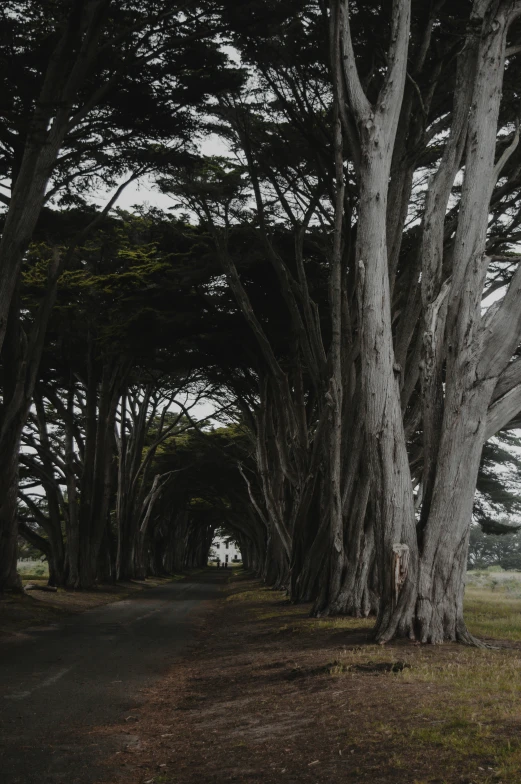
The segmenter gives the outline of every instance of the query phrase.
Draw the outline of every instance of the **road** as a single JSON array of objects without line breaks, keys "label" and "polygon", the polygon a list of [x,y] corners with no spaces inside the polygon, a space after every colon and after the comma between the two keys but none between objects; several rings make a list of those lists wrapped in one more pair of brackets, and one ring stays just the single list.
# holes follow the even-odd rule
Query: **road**
[{"label": "road", "polygon": [[91,727],[122,723],[142,701],[142,690],[156,682],[176,657],[184,652],[192,639],[191,615],[204,601],[218,598],[226,574],[210,569],[195,580],[178,582],[147,590],[130,599],[90,610],[56,625],[25,630],[28,639],[0,645],[0,784],[92,784],[106,773],[100,765],[120,745],[133,743],[131,718],[128,735],[88,733]]}]

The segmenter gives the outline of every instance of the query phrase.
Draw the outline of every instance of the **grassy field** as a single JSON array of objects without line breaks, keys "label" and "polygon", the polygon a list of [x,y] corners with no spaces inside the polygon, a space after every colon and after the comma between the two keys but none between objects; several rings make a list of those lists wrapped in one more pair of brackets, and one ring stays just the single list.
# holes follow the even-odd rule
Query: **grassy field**
[{"label": "grassy field", "polygon": [[465,614],[468,625],[472,632],[479,637],[488,637],[514,641],[521,641],[521,572],[495,571],[473,571],[468,573],[465,601]]},{"label": "grassy field", "polygon": [[19,561],[18,566],[18,571],[20,574],[24,583],[34,580],[34,581],[47,580],[49,574],[47,561],[33,560],[31,561]]},{"label": "grassy field", "polygon": [[[290,606],[285,606],[272,593],[262,590],[242,593],[229,597],[232,602],[245,603],[257,621],[277,626],[278,634],[302,640],[302,648],[310,632],[327,647],[329,640],[335,640],[336,655],[313,669],[319,676],[333,678],[339,688],[356,693],[362,688],[369,694],[376,688],[377,718],[371,723],[364,712],[349,728],[350,742],[378,758],[383,743],[389,760],[389,773],[382,780],[395,781],[402,769],[403,781],[415,784],[466,782],[521,784],[521,572],[491,571],[468,572],[465,602],[465,614],[469,630],[488,645],[480,650],[460,645],[422,646],[401,642],[385,646],[373,645],[368,636],[362,644],[349,644],[349,639],[371,631],[372,619],[338,618],[314,619]],[[431,774],[422,776],[423,759],[430,759]],[[366,781],[361,767],[359,781]],[[339,651],[337,645],[344,639],[345,643]]]}]

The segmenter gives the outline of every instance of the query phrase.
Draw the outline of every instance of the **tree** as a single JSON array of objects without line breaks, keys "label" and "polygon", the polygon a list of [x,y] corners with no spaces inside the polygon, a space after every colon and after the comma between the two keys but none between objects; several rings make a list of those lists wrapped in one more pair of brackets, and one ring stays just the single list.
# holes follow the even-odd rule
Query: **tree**
[{"label": "tree", "polygon": [[[496,141],[508,30],[521,12],[518,3],[474,3],[464,52],[459,57],[451,130],[444,154],[427,191],[422,229],[421,283],[423,302],[422,420],[424,448],[421,517],[417,535],[410,469],[402,417],[392,330],[387,239],[395,230],[388,207],[389,181],[406,82],[410,15],[410,2],[393,2],[387,69],[375,100],[369,100],[360,80],[351,34],[349,2],[337,5],[336,33],[341,36],[344,68],[336,71],[338,95],[344,78],[349,108],[356,124],[360,164],[356,259],[359,270],[359,312],[364,425],[373,486],[377,489],[375,524],[377,552],[383,591],[377,626],[377,639],[382,643],[399,633],[417,637],[424,642],[440,642],[446,639],[470,640],[462,616],[464,575],[472,504],[483,442],[516,412],[494,419],[494,393],[519,343],[521,323],[515,311],[519,273],[515,275],[500,305],[481,318],[481,304],[487,269],[486,238],[487,216],[495,185],[506,160],[516,147],[518,138],[496,162]],[[464,154],[462,139],[466,139],[464,176],[455,224],[444,249],[446,212],[452,188]],[[400,561],[398,582],[394,563]]]},{"label": "tree", "polygon": [[[168,482],[181,468],[156,470],[155,453],[168,436],[195,427],[187,416],[202,398],[215,396],[219,376],[212,368],[219,362],[221,376],[236,367],[244,341],[237,341],[233,315],[214,282],[219,272],[216,261],[204,254],[204,237],[185,224],[155,212],[133,216],[125,213],[106,221],[72,257],[69,269],[60,278],[30,415],[23,433],[22,535],[38,543],[49,559],[52,581],[77,588],[89,588],[96,579],[141,577],[148,569],[145,554],[150,535],[161,522],[156,516]],[[34,309],[45,283],[45,260],[51,249],[45,242],[31,247],[31,264],[24,277],[24,310]],[[68,212],[48,215],[56,239],[85,217]],[[201,303],[206,303],[206,317],[201,313]],[[40,502],[43,488],[45,505]]]},{"label": "tree", "polygon": [[491,566],[498,566],[507,570],[521,570],[521,537],[518,531],[499,534],[492,534],[484,533],[478,526],[473,526],[470,531],[469,546],[469,569],[485,569]]},{"label": "tree", "polygon": [[[157,167],[158,159],[172,161],[184,150],[195,129],[193,107],[206,101],[210,85],[203,64],[212,72],[212,91],[231,85],[224,68],[227,58],[216,41],[211,4],[203,14],[200,4],[190,3],[164,10],[162,4],[152,0],[144,4],[114,3],[109,0],[79,0],[42,5],[31,0],[12,0],[2,7],[0,58],[9,64],[10,80],[4,91],[4,112],[0,120],[1,202],[7,206],[0,245],[0,359],[3,369],[2,412],[0,424],[0,454],[3,460],[0,475],[0,589],[22,587],[16,572],[16,533],[17,455],[21,432],[30,403],[46,327],[55,294],[58,273],[86,232],[71,237],[66,248],[54,251],[47,288],[34,325],[19,316],[19,290],[22,264],[46,202],[59,198],[64,203],[79,204],[96,184],[114,185],[126,172],[128,179],[117,187],[102,215],[110,209],[125,185]],[[135,104],[141,106],[141,115],[132,110]],[[238,81],[232,67],[231,81]]]},{"label": "tree", "polygon": [[473,517],[485,534],[498,534],[511,533],[515,530],[518,517],[521,510],[521,499],[519,491],[519,481],[521,462],[518,452],[520,439],[512,432],[500,433],[499,437],[484,444],[478,478],[473,513]]},{"label": "tree", "polygon": [[[306,297],[302,282],[275,243],[283,219],[309,236],[314,220],[331,240],[323,260],[330,277],[330,332],[317,406],[306,425],[306,448],[316,434],[321,402],[329,420],[318,454],[325,491],[319,494],[320,527],[311,538],[311,551],[322,554],[316,612],[359,611],[375,555],[379,641],[403,634],[434,642],[449,639],[471,640],[462,621],[463,576],[474,492],[483,442],[514,419],[520,408],[517,350],[520,334],[517,313],[518,259],[511,254],[519,214],[515,116],[516,60],[507,59],[507,35],[516,36],[517,3],[484,3],[428,6],[411,13],[409,2],[389,5],[334,2],[329,13],[332,90],[316,90],[324,75],[323,62],[310,71],[299,58],[299,44],[327,18],[323,4],[299,3],[299,24],[292,8],[276,31],[261,27],[262,46],[238,29],[235,39],[256,75],[255,89],[221,105],[219,119],[240,165],[225,183],[236,182],[235,201],[227,189],[215,190],[215,171],[183,184],[184,197],[212,232],[231,288],[262,353],[271,378],[284,391],[273,396],[267,407],[289,417],[281,423],[279,439],[261,434],[259,443],[275,443],[284,457],[297,441],[290,424],[296,401],[310,400],[309,391],[296,392],[229,256],[233,225],[246,219],[239,205],[254,201],[261,242],[278,276],[278,287],[300,348],[307,381],[317,377],[315,356],[309,350],[314,331],[306,326]],[[267,139],[275,135],[261,108],[263,103],[279,110],[275,131],[293,142],[282,162]],[[481,301],[500,285],[509,289],[482,322]],[[294,502],[305,483],[292,478],[287,459],[283,472]],[[303,559],[292,558],[292,593],[304,576]],[[293,141],[313,138],[319,155],[311,156]],[[290,534],[291,551],[307,525],[300,520]],[[280,512],[269,511],[274,531]],[[304,580],[315,597],[317,582]],[[374,30],[375,13],[385,24]],[[295,167],[295,149],[303,156]],[[493,213],[487,237],[487,213]],[[335,178],[336,190],[324,185]],[[463,184],[457,182],[464,165]]]},{"label": "tree", "polygon": [[[457,640],[473,643],[462,618],[464,575],[477,481],[482,490],[475,513],[483,516],[499,493],[489,462],[505,458],[497,443],[484,446],[492,436],[516,425],[521,410],[519,264],[515,249],[521,215],[518,107],[520,0],[481,0],[431,4],[299,0],[283,5],[257,0],[247,4],[255,25],[244,25],[232,3],[211,4],[211,21],[239,51],[248,80],[216,95],[200,121],[227,141],[229,157],[160,158],[159,186],[199,223],[122,215],[93,246],[82,240],[81,255],[70,253],[71,269],[62,279],[74,290],[64,310],[83,314],[75,335],[87,351],[89,368],[70,351],[59,372],[50,368],[62,404],[71,397],[103,450],[85,462],[83,499],[96,498],[97,512],[85,511],[79,552],[89,563],[91,581],[100,570],[101,537],[114,530],[109,510],[117,508],[121,575],[204,562],[213,529],[224,522],[239,540],[246,560],[271,584],[288,588],[292,601],[313,600],[313,614],[376,612],[376,639],[381,642],[404,635],[426,642]],[[200,470],[206,459],[215,467],[220,436],[192,420],[187,406],[179,406],[190,427],[188,441],[175,434],[165,401],[182,377],[208,388],[247,435],[245,444],[227,444],[235,463],[223,459],[222,489]],[[119,503],[115,499],[115,423],[119,447]],[[37,412],[30,426],[46,436]],[[51,485],[43,513],[52,517]],[[182,443],[189,462],[178,462]],[[53,257],[50,242],[41,260]],[[74,366],[72,394],[67,375]]]}]

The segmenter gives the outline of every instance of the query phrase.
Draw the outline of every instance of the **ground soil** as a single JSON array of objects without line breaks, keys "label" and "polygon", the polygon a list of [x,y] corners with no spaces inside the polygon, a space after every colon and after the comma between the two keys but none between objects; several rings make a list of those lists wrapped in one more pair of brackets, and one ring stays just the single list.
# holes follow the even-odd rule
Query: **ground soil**
[{"label": "ground soil", "polygon": [[[519,715],[512,712],[501,726],[491,720],[485,731],[486,715],[477,718],[485,743],[471,721],[454,714],[455,688],[437,680],[435,671],[462,670],[468,651],[459,646],[426,647],[405,643],[383,648],[372,645],[367,620],[355,621],[352,628],[339,627],[333,622],[310,621],[308,606],[291,606],[281,593],[269,592],[246,576],[232,581],[227,599],[208,608],[198,620],[198,641],[188,657],[174,665],[167,678],[148,692],[145,702],[135,715],[136,741],[108,761],[104,784],[191,784],[258,783],[316,784],[339,782],[386,784],[469,784],[520,782],[521,777],[501,766],[492,750],[519,737]],[[416,665],[433,677],[413,679]],[[497,656],[513,656],[517,664],[520,652],[501,652]],[[98,730],[126,733],[129,726]],[[474,716],[472,704],[465,715]]]}]

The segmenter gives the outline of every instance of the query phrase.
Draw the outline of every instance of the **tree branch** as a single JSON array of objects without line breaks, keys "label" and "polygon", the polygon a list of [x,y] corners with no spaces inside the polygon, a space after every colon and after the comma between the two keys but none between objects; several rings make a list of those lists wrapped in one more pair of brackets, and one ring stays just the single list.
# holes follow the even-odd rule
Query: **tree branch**
[{"label": "tree branch", "polygon": [[339,21],[341,28],[342,47],[343,51],[342,55],[343,69],[348,98],[353,112],[358,121],[362,122],[368,118],[372,110],[371,105],[365,94],[360,78],[357,66],[354,52],[349,17],[349,0],[340,0],[339,11]]}]

